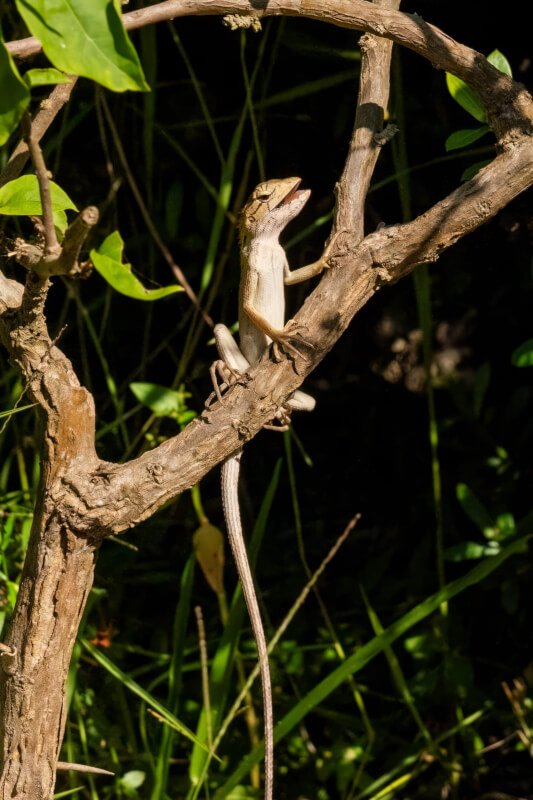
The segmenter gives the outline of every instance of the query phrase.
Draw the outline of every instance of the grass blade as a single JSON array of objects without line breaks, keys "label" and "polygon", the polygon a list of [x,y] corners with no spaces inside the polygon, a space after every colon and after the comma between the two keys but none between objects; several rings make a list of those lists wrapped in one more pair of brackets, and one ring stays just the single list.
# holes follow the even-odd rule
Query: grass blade
[{"label": "grass blade", "polygon": [[82,645],[98,663],[101,666],[127,689],[141,699],[150,707],[159,713],[166,722],[195,744],[203,749],[208,750],[207,746],[197,738],[193,732],[178,719],[148,692],[129,676],[124,672],[97,648],[92,645],[85,639],[80,640]]},{"label": "grass blade", "polygon": [[[275,729],[275,741],[279,742],[311,711],[341,685],[348,676],[357,673],[373,659],[414,626],[436,611],[444,603],[485,579],[497,569],[510,557],[524,550],[529,536],[516,541],[496,556],[486,559],[462,577],[453,581],[412,609],[391,625],[380,635],[376,636],[360,648],[304,697],[279,723]],[[264,747],[263,742],[242,760],[238,767],[215,794],[215,800],[222,800],[242,779],[253,765],[263,757]]]}]

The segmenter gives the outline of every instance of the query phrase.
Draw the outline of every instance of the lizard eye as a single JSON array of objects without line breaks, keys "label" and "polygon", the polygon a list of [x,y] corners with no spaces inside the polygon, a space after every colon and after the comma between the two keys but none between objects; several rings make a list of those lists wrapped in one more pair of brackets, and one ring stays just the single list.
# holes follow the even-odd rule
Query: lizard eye
[{"label": "lizard eye", "polygon": [[263,201],[267,201],[270,197],[270,193],[264,192],[257,194],[257,199]]}]

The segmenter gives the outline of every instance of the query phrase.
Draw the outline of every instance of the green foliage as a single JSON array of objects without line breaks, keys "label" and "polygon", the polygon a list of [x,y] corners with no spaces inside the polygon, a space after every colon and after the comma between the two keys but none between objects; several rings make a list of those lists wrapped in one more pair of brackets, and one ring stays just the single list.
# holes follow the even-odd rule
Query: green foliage
[{"label": "green foliage", "polygon": [[145,288],[132,271],[132,266],[127,263],[122,263],[122,258],[124,243],[118,231],[115,231],[106,238],[97,249],[91,250],[90,257],[98,273],[119,293],[133,299],[145,301],[154,301],[182,291],[182,287],[176,285],[151,289]]},{"label": "green foliage", "polygon": [[116,92],[131,90],[144,91],[148,90],[137,55],[122,24],[119,0],[58,0],[51,5],[44,0],[16,0],[16,6],[31,33],[38,38],[47,57],[53,65],[64,72],[87,77]]},{"label": "green foliage", "polygon": [[[319,683],[298,702],[285,717],[278,721],[276,728],[276,742],[280,741],[313,709],[343,683],[347,676],[355,674],[359,671],[415,625],[437,610],[442,604],[485,579],[507,559],[519,552],[527,552],[527,541],[523,540],[510,545],[498,555],[481,563],[461,578],[449,584],[436,594],[428,598],[405,614],[382,633],[369,640]],[[240,765],[225,782],[215,795],[215,800],[221,800],[244,777],[251,766],[262,758],[264,750],[262,743],[242,760]]]},{"label": "green foliage", "polygon": [[457,103],[473,117],[480,122],[486,122],[487,118],[484,106],[477,93],[469,87],[466,82],[452,74],[446,72],[446,83],[449,93]]},{"label": "green foliage", "polygon": [[26,85],[21,78],[11,56],[5,47],[0,23],[0,84],[2,88],[0,94],[0,147],[6,142],[19,121],[30,100],[30,94]]},{"label": "green foliage", "polygon": [[187,408],[186,400],[191,397],[190,393],[174,390],[157,384],[137,382],[130,384],[130,389],[138,400],[150,409],[156,417],[165,417],[174,419],[181,425],[185,425],[196,416],[195,412]]},{"label": "green foliage", "polygon": [[517,535],[517,530],[513,514],[509,512],[500,513],[494,518],[479,499],[466,484],[459,484],[456,489],[457,498],[466,514],[477,527],[488,543],[484,544],[469,541],[465,541],[448,548],[445,555],[448,561],[459,561],[480,558],[486,556],[493,556],[501,551],[501,543]]},{"label": "green foliage", "polygon": [[119,780],[119,790],[123,791],[126,797],[133,798],[139,798],[140,796],[137,791],[144,783],[146,779],[146,773],[139,770],[133,770],[125,773]]},{"label": "green foliage", "polygon": [[140,698],[150,707],[160,715],[163,722],[169,725],[192,742],[205,749],[207,749],[197,737],[174,715],[162,704],[101,652],[87,641],[82,639],[81,644],[91,655],[98,664],[102,667],[127,690]]},{"label": "green foliage", "polygon": [[497,69],[501,72],[511,77],[512,77],[512,69],[510,64],[508,60],[504,54],[497,49],[495,49],[487,56],[487,60]]},{"label": "green foliage", "polygon": [[481,138],[491,130],[487,125],[484,125],[479,127],[471,129],[465,129],[456,131],[447,138],[445,144],[445,148],[447,152],[455,150],[468,146]]},{"label": "green foliage", "polygon": [[[446,73],[446,83],[449,93],[458,104],[479,122],[487,123],[487,116],[484,106],[478,94],[461,79],[449,73]],[[448,152],[466,147],[483,137],[490,129],[486,123],[479,127],[455,131],[446,139],[445,148]],[[487,56],[487,61],[500,71],[512,77],[511,66],[506,58],[497,48]],[[462,180],[469,180],[479,170],[479,164],[477,170],[462,176]]]},{"label": "green foliage", "polygon": [[[37,179],[35,175],[25,175],[7,183],[0,187],[0,215],[13,216],[42,215],[42,206]],[[76,210],[76,206],[64,191],[55,183],[51,180],[50,185],[51,202],[55,226],[62,232],[67,228],[66,210]]]},{"label": "green foliage", "polygon": [[[485,109],[477,93],[468,86],[468,84],[461,79],[449,73],[446,73],[446,83],[449,93],[458,104],[479,122],[486,122],[487,120]],[[499,50],[493,50],[487,57],[487,61],[492,64],[495,68],[507,75],[512,76],[511,66],[505,56]]]},{"label": "green foliage", "polygon": [[21,406],[4,411],[0,412],[0,419],[5,418],[9,419],[13,414],[20,413],[26,411],[27,409],[34,408],[36,404],[27,405]]}]

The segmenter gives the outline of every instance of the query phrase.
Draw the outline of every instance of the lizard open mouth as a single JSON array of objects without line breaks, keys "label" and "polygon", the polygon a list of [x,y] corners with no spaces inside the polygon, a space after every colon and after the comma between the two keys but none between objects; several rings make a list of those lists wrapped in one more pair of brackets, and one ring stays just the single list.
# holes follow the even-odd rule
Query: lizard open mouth
[{"label": "lizard open mouth", "polygon": [[293,200],[298,198],[302,194],[304,190],[299,190],[298,188],[302,180],[298,180],[298,181],[294,186],[278,205],[285,205],[289,203]]}]

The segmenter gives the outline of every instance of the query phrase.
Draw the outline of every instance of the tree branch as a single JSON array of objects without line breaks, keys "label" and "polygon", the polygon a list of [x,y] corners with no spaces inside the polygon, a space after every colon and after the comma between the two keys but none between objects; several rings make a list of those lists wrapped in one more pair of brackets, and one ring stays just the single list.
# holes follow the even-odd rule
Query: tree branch
[{"label": "tree branch", "polygon": [[[372,175],[381,149],[380,140],[376,137],[381,133],[389,96],[392,43],[385,39],[368,34],[360,38],[359,42],[362,52],[358,97],[354,128],[342,176],[337,187],[337,204],[334,231],[348,230],[352,233],[354,242],[359,242],[364,237],[364,214],[367,195]],[[375,4],[385,8],[398,9],[401,0],[374,0]]]},{"label": "tree branch", "polygon": [[[55,87],[48,98],[41,102],[39,111],[33,119],[32,127],[35,140],[39,142],[59,112],[68,101],[70,97],[78,78],[77,76],[69,76],[72,82],[65,84],[60,84]],[[29,151],[26,141],[22,138],[0,174],[0,187],[19,176],[28,161]]]},{"label": "tree branch", "polygon": [[[1,661],[6,663],[0,673],[0,702],[6,710],[0,720],[2,756],[2,794],[51,798],[65,719],[64,689],[72,647],[93,578],[96,551],[103,536],[122,532],[149,517],[255,435],[331,349],[359,309],[383,286],[409,273],[419,263],[437,260],[441,252],[494,215],[519,193],[533,184],[533,101],[523,88],[490,66],[477,52],[458,44],[419,18],[388,9],[389,0],[373,3],[350,0],[243,0],[230,3],[213,0],[174,0],[125,15],[129,28],[177,16],[228,13],[303,16],[378,35],[407,46],[469,82],[483,98],[498,138],[500,153],[490,165],[409,224],[389,226],[362,239],[363,203],[377,153],[370,135],[379,131],[388,91],[385,67],[389,46],[385,42],[370,48],[366,39],[358,114],[352,146],[339,191],[337,225],[347,232],[331,241],[331,266],[295,318],[304,335],[297,357],[273,363],[269,351],[226,396],[178,435],[128,463],[115,465],[98,459],[95,449],[95,411],[92,396],[80,385],[70,363],[49,336],[43,311],[50,282],[47,276],[29,272],[25,287],[0,275],[0,336],[12,362],[22,371],[30,397],[38,403],[45,418],[42,465],[34,522],[14,615]],[[70,227],[71,255],[84,236],[81,222]],[[376,69],[381,85],[372,88],[364,82]],[[374,104],[371,113],[365,117],[362,106]]]},{"label": "tree branch", "polygon": [[[338,219],[356,226],[343,250],[334,245],[331,255],[338,268],[329,270],[296,317],[313,349],[295,366],[288,360],[272,365],[267,355],[251,372],[253,384],[235,387],[223,406],[217,406],[189,425],[183,433],[125,465],[99,464],[92,473],[66,471],[65,482],[69,496],[64,499],[73,529],[115,534],[149,517],[163,504],[199,480],[208,471],[253,436],[332,347],[354,315],[382,285],[399,279],[421,262],[436,260],[442,251],[490,217],[533,182],[533,156],[528,136],[533,128],[532,101],[526,92],[469,48],[457,44],[439,30],[417,18],[358,0],[300,0],[277,0],[261,12],[267,15],[286,13],[331,21],[335,24],[370,31],[402,43],[463,78],[480,91],[486,102],[506,106],[497,126],[501,144],[508,148],[477,176],[408,225],[396,225],[371,235],[360,242],[362,198],[352,194],[355,175],[368,182],[372,159],[366,157],[358,164],[352,151],[340,188]],[[129,28],[164,19],[169,15],[251,12],[249,2],[206,2],[176,0],[126,15]],[[384,103],[387,91],[383,83],[374,96]],[[106,505],[102,507],[102,490],[105,486]]]},{"label": "tree branch", "polygon": [[357,245],[338,247],[335,242],[332,253],[336,266],[328,271],[295,318],[310,346],[294,365],[289,358],[275,364],[268,353],[249,372],[249,380],[234,386],[225,398],[224,405],[218,403],[187,427],[182,433],[126,464],[102,463],[91,473],[70,472],[65,478],[64,511],[72,528],[90,535],[117,534],[148,518],[164,504],[200,480],[205,474],[255,435],[325,356],[344,332],[353,317],[379,289],[411,272],[418,263],[436,261],[441,253],[463,236],[477,228],[533,183],[533,151],[527,141],[514,150],[503,153],[477,175],[412,222],[388,227],[370,235]]},{"label": "tree branch", "polygon": [[[251,15],[260,17],[283,16],[304,17],[346,28],[376,34],[408,48],[431,61],[435,68],[449,71],[466,81],[478,92],[490,113],[496,115],[496,106],[506,103],[506,95],[511,91],[512,81],[489,64],[481,54],[471,48],[458,43],[435,26],[424,21],[420,16],[382,8],[365,0],[253,0],[168,0],[148,7],[123,14],[123,21],[126,29],[133,30],[147,25],[187,16],[201,16],[234,14]],[[41,51],[41,44],[34,36],[6,44],[13,57],[25,59]]]},{"label": "tree branch", "polygon": [[93,398],[80,384],[69,360],[54,343],[49,335],[44,314],[44,307],[50,285],[49,279],[30,272],[23,287],[18,282],[7,279],[0,271],[0,339],[8,351],[10,362],[20,370],[26,382],[28,394],[40,406],[45,417],[43,471],[49,477],[42,480],[45,486],[50,475],[61,480],[62,476],[71,470],[81,469],[85,472],[98,466],[95,448],[95,412]]},{"label": "tree branch", "polygon": [[[163,504],[198,481],[208,471],[257,433],[332,347],[359,309],[384,285],[397,280],[422,262],[435,261],[442,251],[487,220],[533,183],[533,155],[530,138],[533,127],[533,102],[524,88],[493,68],[478,53],[453,41],[439,30],[414,17],[357,0],[300,0],[279,0],[269,3],[264,15],[282,14],[302,15],[373,32],[405,45],[470,82],[491,106],[491,113],[500,112],[494,123],[502,153],[471,180],[409,224],[391,226],[360,240],[357,232],[334,243],[330,255],[336,266],[327,272],[296,317],[312,348],[294,363],[289,360],[271,364],[268,353],[250,372],[253,382],[234,387],[222,406],[218,405],[188,426],[183,433],[127,464],[118,465],[88,460],[94,468],[87,470],[65,469],[63,507],[72,529],[94,535],[116,534],[151,516]],[[249,2],[204,2],[179,0],[133,12],[139,25],[158,20],[157,15],[207,14],[251,11]],[[339,209],[339,218],[353,219],[354,211]],[[361,200],[355,201],[356,216],[361,216]],[[339,205],[347,201],[339,196]]]},{"label": "tree branch", "polygon": [[44,231],[44,251],[43,255],[46,262],[56,261],[61,251],[54,225],[50,187],[50,175],[46,167],[42,151],[39,144],[32,131],[32,121],[30,113],[25,111],[22,122],[25,140],[34,166],[38,182],[42,209],[42,216]]}]

